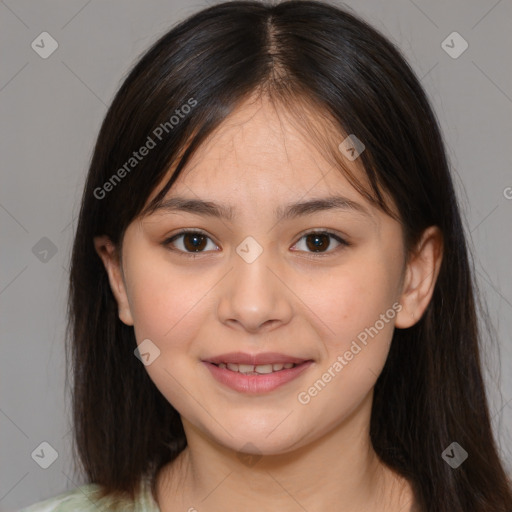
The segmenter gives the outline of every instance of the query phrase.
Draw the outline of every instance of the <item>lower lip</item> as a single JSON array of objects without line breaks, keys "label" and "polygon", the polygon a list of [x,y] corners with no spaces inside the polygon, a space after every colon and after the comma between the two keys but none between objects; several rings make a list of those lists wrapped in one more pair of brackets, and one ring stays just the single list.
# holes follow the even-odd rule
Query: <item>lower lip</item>
[{"label": "lower lip", "polygon": [[296,378],[312,365],[314,361],[307,361],[294,367],[267,374],[255,375],[246,375],[226,369],[220,368],[212,363],[203,361],[216,380],[236,391],[246,393],[253,394],[269,392],[291,381]]}]

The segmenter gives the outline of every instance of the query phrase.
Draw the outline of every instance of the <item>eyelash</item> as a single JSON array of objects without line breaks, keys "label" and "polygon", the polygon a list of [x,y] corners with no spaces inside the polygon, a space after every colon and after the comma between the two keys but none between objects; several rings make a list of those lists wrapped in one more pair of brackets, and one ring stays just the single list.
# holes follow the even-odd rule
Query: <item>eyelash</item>
[{"label": "eyelash", "polygon": [[[202,235],[211,240],[211,238],[203,231],[199,229],[183,229],[162,242],[163,246],[172,251],[180,254],[186,257],[194,259],[209,251],[188,252],[171,246],[176,239],[185,234],[197,234]],[[342,248],[350,246],[351,244],[333,232],[325,230],[313,230],[304,233],[294,245],[295,245],[301,240],[309,235],[327,235],[335,239],[335,240],[341,244],[336,248],[327,252],[322,252],[316,253],[312,252],[306,253],[310,255],[304,257],[314,259],[320,257],[325,257]],[[305,251],[297,251],[301,253]]]}]

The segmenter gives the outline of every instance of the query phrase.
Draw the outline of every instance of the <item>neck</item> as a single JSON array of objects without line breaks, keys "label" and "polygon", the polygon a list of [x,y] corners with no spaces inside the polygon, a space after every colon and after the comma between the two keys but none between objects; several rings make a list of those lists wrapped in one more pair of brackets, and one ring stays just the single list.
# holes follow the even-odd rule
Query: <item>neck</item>
[{"label": "neck", "polygon": [[408,510],[412,501],[412,495],[406,482],[381,463],[372,447],[369,434],[369,425],[372,398],[371,393],[351,415],[338,425],[330,426],[331,430],[311,443],[284,454],[247,457],[218,444],[183,418],[188,445],[177,459],[163,468],[158,478],[157,490],[159,506],[162,512],[180,507],[184,510],[199,510],[203,512],[218,510],[233,511],[242,509],[248,512],[267,510],[269,502],[279,512],[290,512],[302,509],[311,512],[330,510],[339,510],[344,512]]}]

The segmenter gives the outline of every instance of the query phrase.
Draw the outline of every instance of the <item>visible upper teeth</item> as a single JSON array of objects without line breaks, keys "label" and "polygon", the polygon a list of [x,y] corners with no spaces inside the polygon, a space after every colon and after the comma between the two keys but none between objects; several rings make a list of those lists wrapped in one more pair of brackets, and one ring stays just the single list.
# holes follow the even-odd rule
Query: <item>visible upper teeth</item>
[{"label": "visible upper teeth", "polygon": [[229,370],[246,374],[251,374],[255,373],[260,374],[266,374],[270,373],[284,369],[289,369],[296,365],[293,363],[281,363],[258,365],[239,364],[233,363],[219,363],[218,366],[223,369],[229,369]]}]

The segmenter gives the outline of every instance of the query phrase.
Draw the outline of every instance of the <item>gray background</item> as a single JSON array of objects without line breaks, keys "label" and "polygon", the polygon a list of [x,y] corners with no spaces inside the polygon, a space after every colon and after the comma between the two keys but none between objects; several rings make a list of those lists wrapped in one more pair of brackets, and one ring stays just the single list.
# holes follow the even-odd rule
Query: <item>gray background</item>
[{"label": "gray background", "polygon": [[[83,484],[83,480],[71,471],[69,406],[66,393],[64,349],[65,304],[70,250],[83,183],[97,133],[109,103],[135,58],[176,22],[212,3],[177,1],[68,0],[51,1],[4,0],[0,2],[0,80],[1,160],[0,219],[2,235],[0,289],[1,327],[0,390],[0,511],[11,511]],[[475,258],[477,276],[499,340],[500,354],[493,348],[485,356],[493,422],[508,470],[512,471],[511,435],[512,429],[512,280],[509,266],[512,259],[511,219],[512,203],[511,140],[512,111],[512,76],[510,62],[512,35],[512,4],[510,0],[488,1],[365,0],[345,3],[398,44],[422,81],[438,115],[446,141]],[[43,440],[51,444],[60,455],[48,469],[42,469],[30,456]],[[45,30],[58,42],[58,49],[46,59],[41,58],[30,45]],[[467,50],[454,60],[440,45],[455,30],[470,44]],[[456,51],[461,45],[448,42]]]}]

